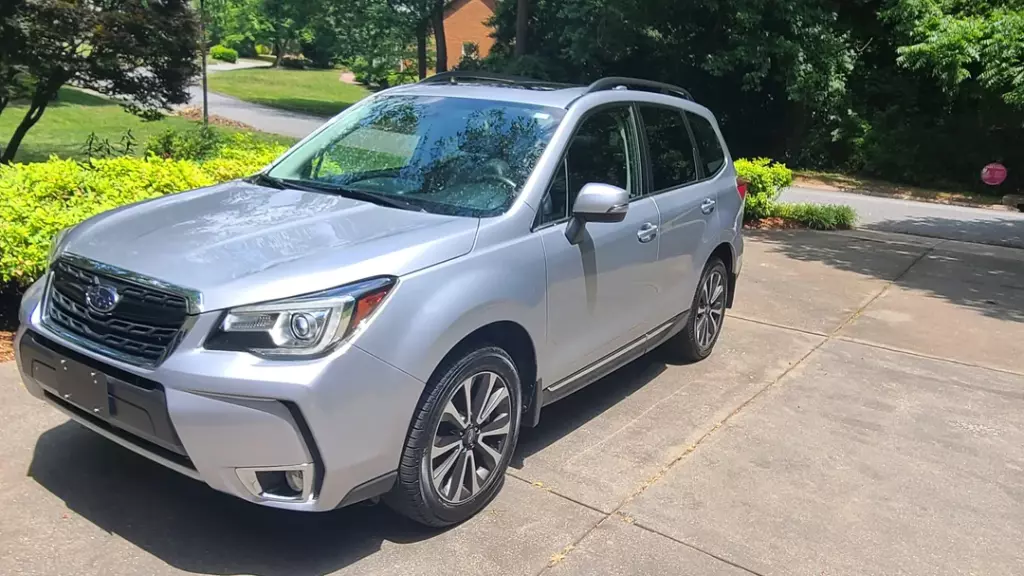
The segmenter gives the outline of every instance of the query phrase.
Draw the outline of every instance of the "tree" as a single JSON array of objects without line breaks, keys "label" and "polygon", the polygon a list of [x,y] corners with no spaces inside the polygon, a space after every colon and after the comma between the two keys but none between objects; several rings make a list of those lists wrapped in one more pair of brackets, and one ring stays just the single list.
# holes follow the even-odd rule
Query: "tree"
[{"label": "tree", "polygon": [[4,55],[5,66],[27,77],[29,82],[29,107],[0,156],[0,163],[11,163],[26,134],[39,120],[62,86],[69,83],[124,100],[126,109],[146,118],[157,118],[160,110],[188,100],[187,86],[198,71],[196,59],[198,32],[196,16],[185,0],[107,0],[92,2],[69,0],[25,0],[9,18],[24,35],[24,48],[17,53]]},{"label": "tree", "polygon": [[897,62],[907,69],[924,71],[938,80],[947,93],[955,93],[964,82],[975,80],[987,89],[996,90],[1007,103],[1024,109],[1024,2],[1017,0],[1010,1],[976,0],[953,2],[946,0],[896,0],[884,13],[884,18],[895,25],[903,40],[897,50]]},{"label": "tree", "polygon": [[530,0],[517,0],[516,15],[515,44],[514,48],[516,56],[524,56],[527,52],[527,37],[529,25],[529,10]]},{"label": "tree", "polygon": [[444,21],[446,4],[445,0],[435,0],[432,26],[435,38],[436,62],[435,71],[439,73],[447,71],[448,56],[444,25]]}]

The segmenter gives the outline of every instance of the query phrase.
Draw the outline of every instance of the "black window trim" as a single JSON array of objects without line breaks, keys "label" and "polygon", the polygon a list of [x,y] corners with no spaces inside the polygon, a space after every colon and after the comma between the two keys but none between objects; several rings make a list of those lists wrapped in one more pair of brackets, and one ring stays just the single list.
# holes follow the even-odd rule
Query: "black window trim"
[{"label": "black window trim", "polygon": [[[690,132],[696,157],[698,160],[698,168],[701,178],[695,183],[702,183],[717,178],[723,171],[730,160],[723,142],[719,136],[717,131],[708,119],[697,113],[686,109],[684,115],[688,129]],[[711,126],[723,155],[723,161],[721,166],[713,173],[709,175],[706,174],[704,163],[700,157],[699,145],[693,135],[688,114],[692,114],[699,117],[707,122]]]},{"label": "black window trim", "polygon": [[[566,169],[566,180],[568,189],[568,171],[567,154],[579,130],[591,116],[606,110],[616,108],[626,108],[630,113],[631,118],[630,129],[632,136],[633,157],[637,159],[638,166],[637,176],[637,184],[640,193],[636,196],[629,199],[629,203],[649,197],[647,178],[645,174],[644,164],[643,147],[640,142],[642,135],[639,124],[641,120],[633,101],[616,101],[600,104],[586,111],[576,124],[558,161],[559,169]],[[535,208],[535,218],[530,232],[535,232],[568,222],[572,218],[571,207],[567,207],[571,214],[549,222],[540,222],[542,214],[543,199],[550,189],[557,175],[557,170],[549,179],[539,206]]]},{"label": "black window trim", "polygon": [[[633,103],[636,108],[636,113],[643,129],[641,135],[644,145],[644,159],[646,163],[646,172],[649,183],[647,196],[653,196],[668,192],[680,190],[703,182],[709,179],[703,176],[703,167],[700,157],[699,150],[686,113],[686,109],[666,104],[641,101],[637,101]],[[689,182],[656,190],[653,190],[653,163],[651,159],[649,144],[647,138],[646,127],[643,121],[641,108],[645,106],[667,109],[679,113],[682,118],[690,139],[692,152],[695,164],[696,180]]]}]

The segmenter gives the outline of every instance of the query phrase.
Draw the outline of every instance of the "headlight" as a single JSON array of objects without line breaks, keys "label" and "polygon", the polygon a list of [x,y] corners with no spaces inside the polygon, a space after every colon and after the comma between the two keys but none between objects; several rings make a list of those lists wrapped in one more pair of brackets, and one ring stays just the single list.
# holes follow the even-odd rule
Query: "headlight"
[{"label": "headlight", "polygon": [[351,334],[374,313],[395,284],[395,278],[381,277],[314,294],[267,303],[240,307],[227,311],[215,332],[207,339],[206,348],[216,350],[245,351],[261,356],[294,358],[318,356],[330,351]]},{"label": "headlight", "polygon": [[64,239],[73,227],[68,227],[61,230],[54,235],[51,240],[48,253],[48,263],[52,264],[59,255],[62,243]]}]

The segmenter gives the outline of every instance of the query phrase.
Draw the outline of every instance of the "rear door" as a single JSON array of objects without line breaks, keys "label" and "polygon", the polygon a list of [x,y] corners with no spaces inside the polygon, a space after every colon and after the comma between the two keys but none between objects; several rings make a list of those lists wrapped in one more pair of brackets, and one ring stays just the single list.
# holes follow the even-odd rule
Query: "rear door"
[{"label": "rear door", "polygon": [[705,179],[684,111],[678,108],[648,103],[638,103],[643,130],[651,194],[661,215],[658,280],[660,316],[666,321],[689,308],[705,262],[718,242],[717,194],[713,185]]},{"label": "rear door", "polygon": [[686,115],[694,138],[703,179],[708,182],[716,195],[716,210],[721,225],[725,228],[731,228],[737,232],[742,229],[741,216],[744,199],[737,193],[735,175],[727,159],[728,155],[719,131],[713,126],[713,120],[687,110]]}]

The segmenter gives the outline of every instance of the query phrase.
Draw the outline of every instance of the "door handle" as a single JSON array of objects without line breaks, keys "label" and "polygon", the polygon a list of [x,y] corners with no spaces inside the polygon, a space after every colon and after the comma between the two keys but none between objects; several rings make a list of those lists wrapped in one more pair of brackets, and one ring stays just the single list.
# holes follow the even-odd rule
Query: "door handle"
[{"label": "door handle", "polygon": [[638,240],[642,243],[646,243],[651,241],[657,236],[658,226],[648,222],[641,226],[637,233]]},{"label": "door handle", "polygon": [[711,198],[705,198],[701,204],[701,211],[705,214],[709,214],[714,211],[716,205],[716,201]]}]

